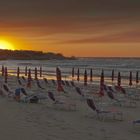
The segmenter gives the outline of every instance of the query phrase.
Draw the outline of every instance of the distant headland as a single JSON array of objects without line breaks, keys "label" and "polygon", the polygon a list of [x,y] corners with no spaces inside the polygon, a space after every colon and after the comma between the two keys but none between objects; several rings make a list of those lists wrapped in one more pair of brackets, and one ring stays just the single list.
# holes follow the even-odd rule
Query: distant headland
[{"label": "distant headland", "polygon": [[66,57],[64,56],[60,53],[46,52],[48,53],[41,51],[25,50],[16,50],[0,49],[0,60],[55,60],[53,59],[58,60],[67,60],[65,59],[71,60],[75,60],[76,58],[74,56],[70,57]]}]

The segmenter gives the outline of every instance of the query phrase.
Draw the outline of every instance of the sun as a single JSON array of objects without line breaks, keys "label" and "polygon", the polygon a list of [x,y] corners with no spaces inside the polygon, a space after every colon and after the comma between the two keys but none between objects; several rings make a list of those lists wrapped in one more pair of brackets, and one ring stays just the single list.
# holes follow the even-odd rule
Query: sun
[{"label": "sun", "polygon": [[3,49],[14,50],[14,45],[11,43],[5,40],[0,40],[0,49]]}]

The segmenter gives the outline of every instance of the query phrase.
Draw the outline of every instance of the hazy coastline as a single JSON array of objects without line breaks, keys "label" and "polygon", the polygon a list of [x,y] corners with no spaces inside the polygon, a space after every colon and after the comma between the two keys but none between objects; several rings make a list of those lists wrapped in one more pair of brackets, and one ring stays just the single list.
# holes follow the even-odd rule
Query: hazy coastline
[{"label": "hazy coastline", "polygon": [[76,58],[72,56],[73,57],[67,57],[60,53],[46,52],[41,51],[25,50],[14,50],[0,49],[0,60],[72,60],[76,59]]}]

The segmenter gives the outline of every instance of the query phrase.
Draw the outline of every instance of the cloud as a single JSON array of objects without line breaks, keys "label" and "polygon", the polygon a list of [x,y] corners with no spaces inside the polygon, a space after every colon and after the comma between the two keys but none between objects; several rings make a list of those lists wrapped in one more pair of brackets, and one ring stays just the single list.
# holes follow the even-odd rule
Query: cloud
[{"label": "cloud", "polygon": [[55,43],[62,44],[84,44],[99,43],[140,43],[140,30],[138,31],[134,31],[121,33],[115,34],[103,35],[96,37],[96,36],[91,38],[77,39],[69,40],[58,42]]},{"label": "cloud", "polygon": [[138,0],[38,0],[12,0],[5,0],[0,2],[0,14],[1,18],[9,18],[12,20],[13,18],[20,19],[18,20],[27,18],[29,19],[36,18],[38,19],[41,18],[46,18],[49,16],[88,16],[107,15],[123,15],[121,14],[128,15],[139,15],[140,11],[139,4],[140,6],[140,1]]},{"label": "cloud", "polygon": [[1,34],[7,34],[11,33],[11,36],[15,36],[16,38],[20,38],[31,42],[40,43],[53,44],[55,45],[60,44],[58,45],[65,44],[80,44],[107,43],[129,43],[127,42],[134,43],[139,43],[140,41],[140,30],[139,26],[140,22],[139,17],[118,16],[116,17],[104,16],[102,17],[81,17],[77,18],[73,17],[60,17],[59,19],[50,17],[48,20],[44,20],[44,22],[40,21],[33,20],[29,21],[28,20],[24,21],[6,21],[0,22],[0,26]]}]

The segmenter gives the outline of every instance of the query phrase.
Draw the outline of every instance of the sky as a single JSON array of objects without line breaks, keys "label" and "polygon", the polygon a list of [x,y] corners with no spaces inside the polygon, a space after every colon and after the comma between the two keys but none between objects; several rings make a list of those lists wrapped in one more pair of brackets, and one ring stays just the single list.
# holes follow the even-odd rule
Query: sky
[{"label": "sky", "polygon": [[140,0],[23,0],[0,0],[0,38],[8,41],[13,44],[15,49],[25,49],[49,52],[63,53],[65,56],[94,57],[140,57]]}]

